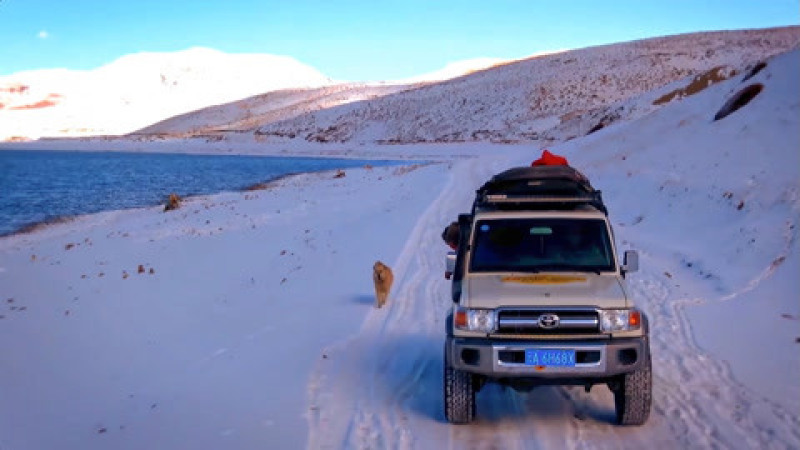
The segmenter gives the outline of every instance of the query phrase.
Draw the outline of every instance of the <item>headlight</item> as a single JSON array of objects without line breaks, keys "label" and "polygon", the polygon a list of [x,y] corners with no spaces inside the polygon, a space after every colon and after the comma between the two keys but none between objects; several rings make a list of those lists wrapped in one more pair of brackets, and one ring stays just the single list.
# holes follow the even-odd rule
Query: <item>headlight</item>
[{"label": "headlight", "polygon": [[600,310],[600,327],[602,332],[629,331],[640,329],[642,319],[640,310],[635,309],[624,309],[620,310]]},{"label": "headlight", "polygon": [[495,310],[489,309],[474,309],[457,307],[454,313],[454,324],[457,329],[469,331],[474,331],[488,333],[494,333],[496,326],[496,314]]}]

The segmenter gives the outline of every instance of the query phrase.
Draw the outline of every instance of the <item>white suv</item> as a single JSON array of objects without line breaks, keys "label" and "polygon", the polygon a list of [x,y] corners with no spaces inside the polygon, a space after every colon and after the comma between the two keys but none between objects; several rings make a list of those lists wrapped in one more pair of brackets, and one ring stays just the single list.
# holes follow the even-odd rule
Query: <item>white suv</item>
[{"label": "white suv", "polygon": [[448,255],[448,271],[453,274],[452,294],[454,305],[447,321],[444,361],[444,395],[445,417],[452,423],[470,423],[476,412],[475,394],[487,382],[496,382],[524,391],[543,384],[584,385],[588,391],[595,384],[605,384],[614,392],[617,421],[625,425],[642,425],[649,416],[652,384],[647,317],[635,307],[626,288],[625,274],[637,269],[639,256],[633,251],[625,252],[623,264],[619,265],[611,225],[599,191],[593,189],[584,175],[569,166],[518,167],[498,174],[478,190],[472,213],[459,216],[458,250]]}]

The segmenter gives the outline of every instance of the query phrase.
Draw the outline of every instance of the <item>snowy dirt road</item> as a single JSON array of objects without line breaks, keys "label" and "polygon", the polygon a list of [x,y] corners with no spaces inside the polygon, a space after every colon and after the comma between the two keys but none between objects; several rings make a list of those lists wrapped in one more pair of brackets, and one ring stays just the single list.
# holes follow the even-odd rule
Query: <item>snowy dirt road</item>
[{"label": "snowy dirt road", "polygon": [[[643,237],[628,243],[643,251],[642,270],[629,279],[635,300],[650,316],[654,375],[654,403],[649,421],[642,427],[621,427],[614,425],[614,395],[604,386],[595,386],[589,394],[580,387],[539,387],[526,394],[489,384],[477,396],[477,419],[469,425],[450,425],[444,420],[442,402],[442,348],[444,340],[444,319],[450,306],[449,283],[443,278],[445,248],[440,237],[441,229],[461,212],[467,212],[475,189],[491,175],[520,162],[496,157],[462,161],[453,165],[448,185],[419,220],[395,265],[395,285],[387,307],[369,313],[359,333],[326,349],[312,374],[309,389],[309,449],[407,449],[448,448],[456,449],[623,448],[792,448],[800,439],[797,417],[736,381],[725,363],[704,352],[695,342],[683,307],[698,300],[686,300],[685,292],[665,281],[664,273],[677,265],[672,255],[659,251],[659,244]],[[622,241],[627,239],[623,228],[616,238]]]}]

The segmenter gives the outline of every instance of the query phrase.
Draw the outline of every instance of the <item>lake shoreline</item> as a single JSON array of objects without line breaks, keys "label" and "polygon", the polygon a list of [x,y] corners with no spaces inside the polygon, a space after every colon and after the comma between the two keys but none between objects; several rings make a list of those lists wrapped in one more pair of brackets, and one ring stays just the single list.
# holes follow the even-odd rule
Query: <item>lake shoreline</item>
[{"label": "lake shoreline", "polygon": [[209,142],[203,138],[159,139],[154,138],[148,139],[121,136],[117,137],[44,138],[35,141],[15,142],[0,142],[0,153],[6,150],[37,150],[122,153],[158,153],[171,154],[260,156],[379,160],[384,159],[400,160],[415,159],[450,161],[457,159],[485,156],[487,148],[504,149],[502,151],[539,153],[541,148],[553,144],[552,141],[530,141],[513,143],[469,142],[380,143],[370,142],[342,143],[312,143],[304,141],[291,141],[284,143],[260,143],[251,139],[221,142]]},{"label": "lake shoreline", "polygon": [[175,153],[148,153],[52,150],[15,150],[0,151],[0,162],[6,167],[0,188],[6,195],[0,199],[0,214],[3,224],[0,228],[0,237],[31,232],[45,227],[70,221],[83,215],[115,210],[146,208],[164,204],[173,193],[184,199],[227,192],[242,192],[266,189],[283,178],[303,173],[330,172],[361,167],[425,164],[426,161],[412,160],[300,157],[264,155],[218,155]]}]

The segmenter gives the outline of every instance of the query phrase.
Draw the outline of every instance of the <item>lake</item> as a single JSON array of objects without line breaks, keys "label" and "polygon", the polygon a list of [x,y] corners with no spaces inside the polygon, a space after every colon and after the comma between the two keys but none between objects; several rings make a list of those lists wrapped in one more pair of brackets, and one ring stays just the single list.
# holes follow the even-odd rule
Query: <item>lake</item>
[{"label": "lake", "polygon": [[367,166],[406,165],[410,162],[343,159],[253,156],[63,151],[24,151],[9,150],[0,152],[0,236],[13,233],[35,224],[50,222],[67,217],[98,212],[163,204],[170,193],[175,193],[182,197],[240,190],[290,174]]}]

